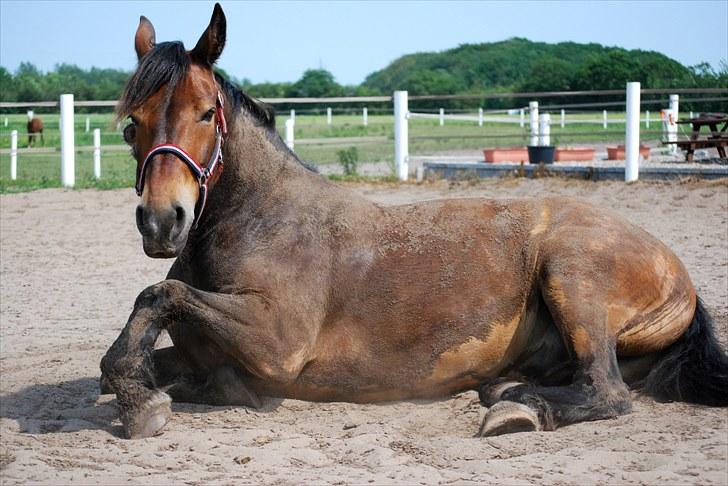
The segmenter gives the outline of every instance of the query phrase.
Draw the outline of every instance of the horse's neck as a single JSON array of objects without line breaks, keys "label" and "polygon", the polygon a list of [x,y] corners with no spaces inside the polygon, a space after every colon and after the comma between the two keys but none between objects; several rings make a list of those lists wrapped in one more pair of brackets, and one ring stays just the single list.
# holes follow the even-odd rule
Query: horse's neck
[{"label": "horse's neck", "polygon": [[310,218],[313,213],[324,218],[330,208],[350,208],[350,212],[363,216],[376,209],[374,203],[348,189],[336,185],[302,165],[275,133],[269,133],[267,128],[257,125],[243,114],[232,123],[224,149],[225,165],[219,181],[211,188],[209,203],[201,220],[199,235],[207,234],[220,224],[234,224],[238,227],[251,223],[258,224],[261,217],[274,220],[284,214],[300,214]]},{"label": "horse's neck", "polygon": [[234,212],[238,221],[247,214],[259,216],[267,214],[269,208],[296,210],[304,210],[315,200],[318,194],[325,193],[331,198],[350,199],[352,196],[311,171],[300,163],[294,154],[290,152],[275,132],[270,133],[267,128],[256,125],[247,115],[240,115],[230,126],[230,131],[224,147],[224,169],[218,182],[211,190],[210,201],[212,211],[206,217],[211,224],[219,223],[218,216],[225,218],[224,213]]}]

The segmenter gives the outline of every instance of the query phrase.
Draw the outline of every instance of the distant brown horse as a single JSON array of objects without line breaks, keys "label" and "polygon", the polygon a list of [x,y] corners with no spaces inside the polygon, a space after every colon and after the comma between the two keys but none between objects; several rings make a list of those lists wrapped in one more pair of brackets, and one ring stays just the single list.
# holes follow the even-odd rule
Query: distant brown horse
[{"label": "distant brown horse", "polygon": [[[223,50],[227,22],[218,4],[207,29],[191,52],[177,42],[155,44],[154,27],[143,16],[134,39],[139,63],[118,104],[118,114],[131,120],[124,133],[138,162],[136,188],[142,199],[135,216],[147,256],[176,258],[166,279],[142,291],[124,328],[101,362],[101,389],[116,393],[125,432],[130,438],[155,435],[169,419],[171,400],[216,404],[258,406],[261,395],[324,401],[374,402],[420,397],[440,397],[476,388],[488,410],[478,435],[553,428],[581,421],[613,417],[630,411],[630,396],[625,381],[662,400],[681,400],[712,405],[728,404],[728,359],[715,340],[710,320],[682,263],[663,243],[613,213],[572,199],[514,200],[457,199],[384,208],[333,183],[305,167],[276,134],[273,112],[212,72],[212,66]],[[167,330],[175,346],[153,350],[160,331]]]},{"label": "distant brown horse", "polygon": [[44,144],[43,131],[44,127],[43,122],[40,118],[34,116],[33,112],[29,110],[28,115],[27,129],[28,139],[28,147],[31,147],[37,136],[40,135],[41,143]]}]

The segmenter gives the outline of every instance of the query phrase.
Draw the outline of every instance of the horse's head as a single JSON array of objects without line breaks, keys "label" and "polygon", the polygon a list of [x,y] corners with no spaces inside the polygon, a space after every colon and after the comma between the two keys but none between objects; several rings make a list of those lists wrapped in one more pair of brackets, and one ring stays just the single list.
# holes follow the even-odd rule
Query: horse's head
[{"label": "horse's head", "polygon": [[189,232],[196,223],[204,208],[207,192],[217,179],[221,168],[221,147],[226,129],[221,91],[213,72],[213,65],[223,51],[226,34],[226,21],[220,5],[216,4],[209,25],[194,48],[187,52],[180,42],[155,43],[155,31],[150,21],[142,16],[135,37],[135,47],[139,62],[138,68],[127,84],[117,109],[119,117],[128,117],[130,122],[124,131],[124,137],[137,161],[137,191],[141,198],[136,214],[136,224],[143,238],[144,252],[151,257],[163,258],[177,256],[185,246]]}]

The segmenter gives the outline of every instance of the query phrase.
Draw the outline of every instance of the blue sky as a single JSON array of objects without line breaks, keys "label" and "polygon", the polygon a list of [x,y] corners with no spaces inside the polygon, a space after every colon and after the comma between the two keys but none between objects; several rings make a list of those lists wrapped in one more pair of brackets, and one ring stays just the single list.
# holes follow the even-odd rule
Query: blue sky
[{"label": "blue sky", "polygon": [[[728,1],[573,1],[548,2],[496,1],[441,2],[433,1],[327,1],[221,2],[228,21],[228,43],[219,65],[232,75],[254,81],[296,81],[307,68],[323,67],[331,71],[340,83],[359,84],[371,72],[381,68],[401,55],[415,52],[444,50],[461,44],[497,41],[517,36],[545,42],[574,41],[659,51],[687,65],[707,61],[717,68],[720,61],[728,59]],[[148,16],[155,26],[158,40],[181,40],[191,49],[208,23],[214,2],[132,1],[51,1],[47,2],[0,0],[0,64],[13,72],[22,61],[30,61],[45,71],[62,62],[76,64],[84,68],[93,66],[133,69],[136,61],[133,49],[133,37],[140,15]]]}]

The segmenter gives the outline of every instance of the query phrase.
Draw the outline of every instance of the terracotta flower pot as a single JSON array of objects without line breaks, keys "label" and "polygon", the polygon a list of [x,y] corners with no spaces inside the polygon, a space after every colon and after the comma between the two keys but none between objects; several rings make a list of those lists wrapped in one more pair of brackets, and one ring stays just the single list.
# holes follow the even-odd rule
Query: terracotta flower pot
[{"label": "terracotta flower pot", "polygon": [[556,148],[555,159],[557,161],[590,161],[594,159],[595,150],[591,148]]},{"label": "terracotta flower pot", "polygon": [[[617,145],[619,146],[607,147],[607,156],[608,160],[625,160],[625,145]],[[639,147],[639,154],[646,160],[649,158],[650,148],[641,144]]]},{"label": "terracotta flower pot", "polygon": [[526,147],[504,147],[498,148],[484,149],[483,151],[485,162],[491,163],[508,162],[520,162],[528,160],[528,152]]}]

